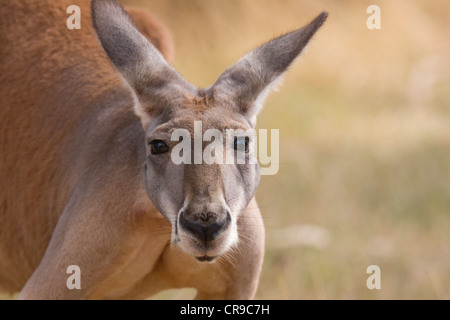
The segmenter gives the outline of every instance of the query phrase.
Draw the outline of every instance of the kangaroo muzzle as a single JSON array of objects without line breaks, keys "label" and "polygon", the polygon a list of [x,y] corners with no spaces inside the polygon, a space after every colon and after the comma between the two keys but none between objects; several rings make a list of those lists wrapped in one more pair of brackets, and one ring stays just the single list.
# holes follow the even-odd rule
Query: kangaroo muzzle
[{"label": "kangaroo muzzle", "polygon": [[176,231],[178,240],[177,244],[185,251],[195,257],[200,261],[212,261],[219,256],[227,251],[235,241],[237,237],[235,222],[228,207],[224,204],[204,203],[192,202],[179,212]]}]

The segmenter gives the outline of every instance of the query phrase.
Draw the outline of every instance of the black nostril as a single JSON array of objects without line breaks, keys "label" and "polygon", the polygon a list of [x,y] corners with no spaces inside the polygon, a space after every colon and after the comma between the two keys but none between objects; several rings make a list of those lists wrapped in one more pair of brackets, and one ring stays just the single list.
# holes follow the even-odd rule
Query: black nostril
[{"label": "black nostril", "polygon": [[208,242],[214,240],[219,234],[225,225],[227,221],[228,220],[224,219],[223,220],[216,223],[212,223],[205,226],[205,238],[206,242]]},{"label": "black nostril", "polygon": [[227,217],[222,220],[218,222],[210,223],[205,225],[200,223],[193,222],[188,219],[183,215],[180,215],[179,222],[182,227],[191,233],[198,238],[207,242],[213,241],[219,235],[221,231],[227,227],[231,220],[230,214],[227,214]]}]

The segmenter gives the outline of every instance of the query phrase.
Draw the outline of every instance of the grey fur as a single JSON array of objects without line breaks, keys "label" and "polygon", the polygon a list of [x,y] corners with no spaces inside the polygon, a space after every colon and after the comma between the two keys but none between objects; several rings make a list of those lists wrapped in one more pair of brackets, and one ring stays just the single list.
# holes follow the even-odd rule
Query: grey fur
[{"label": "grey fur", "polygon": [[[120,73],[135,91],[145,111],[154,116],[161,114],[164,110],[179,102],[188,93],[196,95],[198,90],[190,84],[166,62],[161,54],[137,29],[134,23],[128,14],[116,0],[92,0],[92,14],[93,24],[103,48],[114,65]],[[151,101],[151,107],[147,105]]]},{"label": "grey fur", "polygon": [[[100,42],[114,65],[135,91],[144,111],[154,117],[175,105],[180,105],[181,101],[188,95],[196,96],[205,95],[212,99],[219,100],[222,105],[237,108],[254,125],[256,115],[261,107],[259,98],[264,99],[272,84],[277,81],[300,54],[314,34],[327,18],[327,13],[323,12],[310,23],[304,27],[274,39],[258,47],[225,71],[211,87],[202,91],[190,84],[169,65],[154,47],[136,28],[132,20],[116,0],[92,0],[93,20]],[[151,107],[146,105],[150,101]]]},{"label": "grey fur", "polygon": [[[251,110],[258,98],[265,90],[269,86],[280,77],[300,54],[315,33],[327,18],[327,13],[323,12],[309,24],[302,28],[279,37],[260,46],[248,54],[224,72],[213,86],[208,90],[210,95],[227,99],[244,114],[251,118],[260,110]],[[257,109],[261,106],[256,106]]]}]

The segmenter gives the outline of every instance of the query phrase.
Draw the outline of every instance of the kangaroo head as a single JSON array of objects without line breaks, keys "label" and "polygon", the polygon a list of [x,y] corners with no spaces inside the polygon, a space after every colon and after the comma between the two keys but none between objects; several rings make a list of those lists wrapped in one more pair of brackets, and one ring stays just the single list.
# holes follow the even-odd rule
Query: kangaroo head
[{"label": "kangaroo head", "polygon": [[155,48],[136,28],[133,22],[116,0],[92,0],[93,23],[99,39],[108,56],[127,84],[131,87],[135,100],[134,111],[141,119],[146,135],[146,159],[143,168],[144,183],[149,197],[161,213],[172,224],[172,242],[201,261],[211,261],[228,251],[238,240],[237,220],[255,194],[260,175],[253,151],[254,138],[251,133],[256,123],[256,117],[266,96],[302,50],[327,17],[326,13],[321,14],[305,27],[284,35],[258,47],[225,71],[210,88],[200,89],[189,83],[169,65]]}]

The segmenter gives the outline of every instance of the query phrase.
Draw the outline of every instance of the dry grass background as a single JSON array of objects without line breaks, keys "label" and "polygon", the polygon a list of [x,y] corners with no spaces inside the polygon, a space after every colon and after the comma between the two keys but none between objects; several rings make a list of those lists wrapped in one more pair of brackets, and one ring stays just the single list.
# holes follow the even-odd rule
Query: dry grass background
[{"label": "dry grass background", "polygon": [[[172,30],[176,45],[175,67],[191,82],[200,86],[210,86],[222,71],[249,50],[272,37],[301,26],[323,10],[329,11],[329,19],[309,46],[307,52],[290,70],[279,93],[271,94],[259,119],[258,128],[280,129],[280,169],[277,175],[263,177],[257,196],[265,221],[267,232],[267,250],[257,298],[264,299],[450,299],[450,40],[450,2],[438,0],[317,1],[295,0],[120,0],[124,4],[148,8],[159,16]],[[382,30],[366,29],[366,7],[375,3],[381,7]],[[367,290],[366,285],[366,268],[373,263],[381,268],[381,290]],[[193,291],[167,291],[154,298],[160,299],[192,298]]]},{"label": "dry grass background", "polygon": [[[290,70],[280,91],[271,95],[259,119],[258,128],[280,128],[280,170],[277,175],[263,177],[257,196],[263,213],[267,230],[267,252],[257,297],[263,299],[450,299],[450,44],[448,40],[450,3],[438,0],[427,1],[411,0],[378,1],[230,0],[123,0],[121,3],[145,7],[156,13],[173,31],[177,50],[174,66],[190,81],[199,86],[210,86],[225,68],[255,46],[275,36],[305,24],[323,9],[329,12],[329,19],[309,46],[307,52]],[[368,30],[366,26],[366,7],[375,3],[381,7],[382,30]],[[380,265],[382,289],[371,291],[366,288],[366,268],[373,264]],[[173,291],[156,297],[173,299],[193,296],[191,291],[183,293]]]}]

